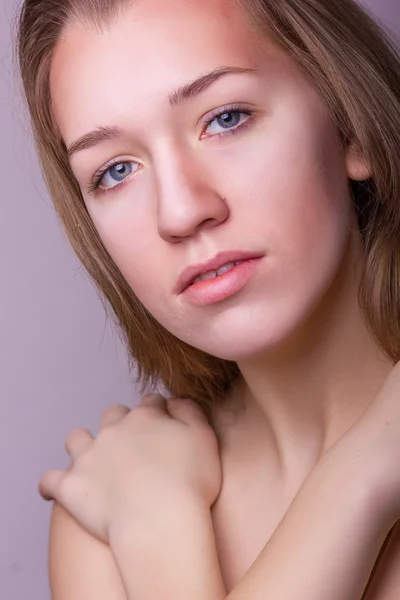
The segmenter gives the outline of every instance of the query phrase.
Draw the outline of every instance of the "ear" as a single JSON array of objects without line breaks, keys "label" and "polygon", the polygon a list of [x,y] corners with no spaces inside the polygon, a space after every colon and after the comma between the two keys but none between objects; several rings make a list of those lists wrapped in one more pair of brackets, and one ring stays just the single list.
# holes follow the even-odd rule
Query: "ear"
[{"label": "ear", "polygon": [[348,179],[362,181],[371,178],[373,175],[371,167],[365,158],[358,145],[353,141],[348,141],[346,149],[346,167]]}]

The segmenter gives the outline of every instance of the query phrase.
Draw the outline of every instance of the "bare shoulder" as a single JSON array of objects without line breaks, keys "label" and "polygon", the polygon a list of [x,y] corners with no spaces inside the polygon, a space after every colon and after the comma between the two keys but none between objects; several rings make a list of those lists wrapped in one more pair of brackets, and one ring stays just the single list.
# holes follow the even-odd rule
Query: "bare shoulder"
[{"label": "bare shoulder", "polygon": [[58,504],[54,502],[51,519],[49,557],[49,572],[52,600],[126,600],[126,594],[115,562],[109,546],[96,539],[88,533]]}]

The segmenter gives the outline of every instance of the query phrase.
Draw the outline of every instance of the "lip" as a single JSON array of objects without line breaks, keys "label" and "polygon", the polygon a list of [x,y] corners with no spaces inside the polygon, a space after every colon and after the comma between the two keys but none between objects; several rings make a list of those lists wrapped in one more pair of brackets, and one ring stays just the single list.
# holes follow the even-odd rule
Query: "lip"
[{"label": "lip", "polygon": [[175,290],[175,294],[181,294],[188,288],[196,277],[211,271],[215,271],[227,263],[256,258],[264,257],[264,253],[253,251],[247,251],[233,250],[231,251],[222,251],[216,254],[213,258],[206,262],[190,266],[185,269],[178,278]]}]

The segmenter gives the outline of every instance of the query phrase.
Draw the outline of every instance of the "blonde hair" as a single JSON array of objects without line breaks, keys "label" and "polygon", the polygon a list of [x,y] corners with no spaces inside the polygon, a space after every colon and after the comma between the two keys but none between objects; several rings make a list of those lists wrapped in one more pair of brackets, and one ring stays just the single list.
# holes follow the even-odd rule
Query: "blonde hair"
[{"label": "blonde hair", "polygon": [[[398,50],[389,34],[367,11],[351,0],[237,0],[251,26],[263,35],[271,36],[290,54],[311,84],[326,101],[344,140],[354,140],[372,168],[373,177],[366,182],[349,181],[352,200],[355,206],[365,249],[365,265],[358,296],[369,329],[386,356],[395,363],[400,359],[399,311],[400,303],[400,214],[399,195],[400,173],[400,64]],[[137,367],[141,390],[162,384],[175,396],[192,398],[206,409],[219,406],[240,375],[237,364],[210,355],[179,340],[158,323],[137,298],[105,248],[89,216],[78,184],[69,165],[66,148],[52,114],[49,74],[53,50],[65,26],[73,19],[86,19],[100,28],[110,23],[130,0],[25,0],[18,19],[17,46],[18,61],[37,148],[45,178],[58,215],[76,254],[95,283],[106,312],[115,325],[127,350],[131,368]]]}]

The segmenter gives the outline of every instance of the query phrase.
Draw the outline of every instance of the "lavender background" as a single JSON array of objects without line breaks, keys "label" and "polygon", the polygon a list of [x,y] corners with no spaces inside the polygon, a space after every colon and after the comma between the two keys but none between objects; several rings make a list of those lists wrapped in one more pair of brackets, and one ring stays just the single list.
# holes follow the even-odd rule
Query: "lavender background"
[{"label": "lavender background", "polygon": [[[101,411],[111,403],[118,402],[133,406],[138,398],[128,371],[125,354],[119,340],[107,322],[96,291],[72,251],[59,225],[42,179],[29,132],[29,125],[19,94],[19,83],[12,66],[12,24],[18,4],[13,0],[2,0],[0,11],[0,189],[2,214],[0,220],[0,275],[1,279],[0,318],[1,341],[0,358],[0,600],[50,600],[47,571],[47,545],[51,504],[43,501],[37,493],[37,482],[48,468],[66,468],[70,462],[62,444],[70,430],[78,426],[86,427],[97,433]],[[400,0],[363,0],[363,4],[372,9],[392,31],[400,33]]]}]

